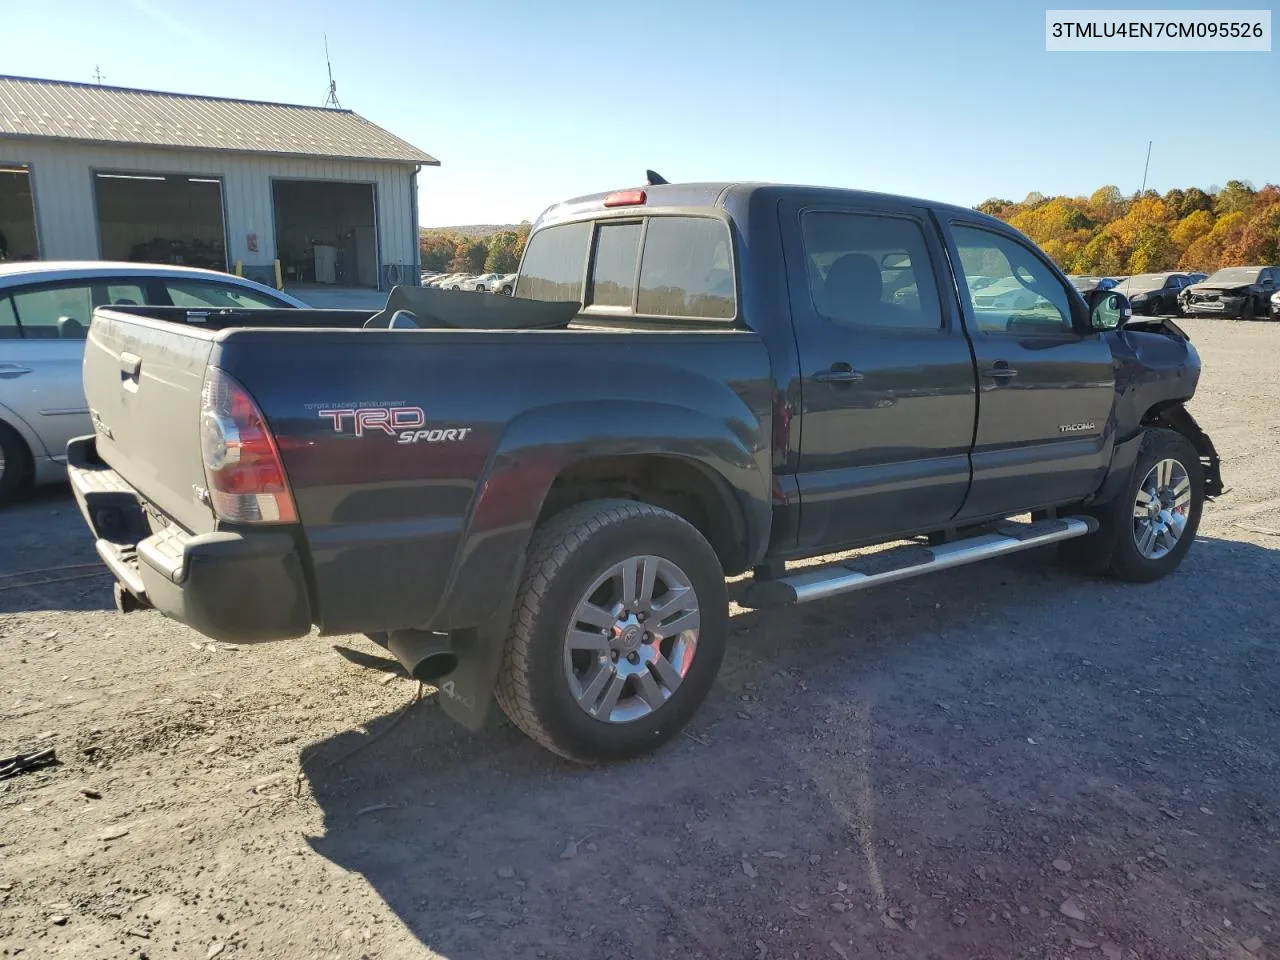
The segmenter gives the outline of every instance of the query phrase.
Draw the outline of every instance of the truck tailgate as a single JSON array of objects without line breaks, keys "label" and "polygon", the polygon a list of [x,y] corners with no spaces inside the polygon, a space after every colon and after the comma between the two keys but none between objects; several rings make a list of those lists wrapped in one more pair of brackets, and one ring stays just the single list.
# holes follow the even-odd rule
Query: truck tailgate
[{"label": "truck tailgate", "polygon": [[101,457],[154,506],[192,533],[212,532],[215,528],[214,514],[196,493],[206,485],[200,445],[200,416],[202,384],[215,337],[214,331],[103,309],[96,310],[84,351],[84,389],[97,436],[97,448]]}]

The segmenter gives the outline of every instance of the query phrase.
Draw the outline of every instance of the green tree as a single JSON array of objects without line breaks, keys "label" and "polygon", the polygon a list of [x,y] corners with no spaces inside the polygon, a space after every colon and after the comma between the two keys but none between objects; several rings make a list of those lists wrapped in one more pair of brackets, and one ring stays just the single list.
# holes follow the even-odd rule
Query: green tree
[{"label": "green tree", "polygon": [[477,274],[483,272],[484,264],[488,251],[484,241],[464,238],[458,241],[455,247],[454,255],[448,266],[449,272],[459,272]]},{"label": "green tree", "polygon": [[1247,214],[1253,204],[1255,193],[1251,186],[1239,180],[1229,180],[1226,185],[1214,198],[1214,212],[1220,218],[1233,213]]},{"label": "green tree", "polygon": [[505,273],[515,272],[519,263],[519,256],[516,250],[519,238],[515,231],[501,231],[490,236],[487,241],[487,252],[484,268],[486,272]]}]

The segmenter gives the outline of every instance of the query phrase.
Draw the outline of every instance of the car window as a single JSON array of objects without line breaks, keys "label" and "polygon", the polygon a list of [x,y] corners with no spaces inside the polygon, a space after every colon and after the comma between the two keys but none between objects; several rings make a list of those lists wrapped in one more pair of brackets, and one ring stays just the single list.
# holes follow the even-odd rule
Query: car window
[{"label": "car window", "polygon": [[2,296],[0,300],[0,339],[17,339],[21,337],[21,332],[18,326],[15,312],[8,296]]},{"label": "car window", "polygon": [[283,302],[253,290],[235,285],[196,280],[166,279],[163,284],[174,306],[193,308],[211,307],[216,308],[279,308],[286,306]]},{"label": "car window", "polygon": [[109,305],[144,305],[147,301],[143,290],[138,284],[129,284],[116,283],[105,286],[105,301],[99,301]]},{"label": "car window", "polygon": [[[801,219],[811,297],[818,314],[844,324],[911,330],[939,330],[943,315],[923,231],[915,221],[899,217],[830,212],[809,212]],[[974,276],[975,285],[981,287],[985,277]]]},{"label": "car window", "polygon": [[645,316],[708,319],[732,319],[736,312],[736,302],[732,251],[728,229],[721,220],[702,217],[671,216],[649,218],[645,232],[635,313]]},{"label": "car window", "polygon": [[92,314],[92,291],[88,284],[76,283],[51,286],[18,292],[12,295],[13,305],[24,336],[29,339],[84,339]]},{"label": "car window", "polygon": [[630,308],[633,300],[638,252],[643,225],[636,223],[601,224],[596,231],[588,301],[589,306]]},{"label": "car window", "polygon": [[588,246],[591,237],[592,223],[585,221],[548,227],[533,233],[523,259],[515,293],[516,297],[552,301],[582,301],[582,286]]},{"label": "car window", "polygon": [[1073,328],[1066,291],[1044,262],[1023,244],[1009,237],[986,230],[955,224],[952,229],[964,273],[998,277],[996,281],[979,291],[969,291],[969,306],[980,330],[987,333],[1058,334],[1071,333]]}]

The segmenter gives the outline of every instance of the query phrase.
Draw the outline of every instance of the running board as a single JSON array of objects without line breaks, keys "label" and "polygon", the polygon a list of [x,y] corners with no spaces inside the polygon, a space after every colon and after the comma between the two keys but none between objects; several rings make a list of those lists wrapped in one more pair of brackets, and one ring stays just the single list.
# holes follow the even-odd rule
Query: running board
[{"label": "running board", "polygon": [[1090,517],[1072,517],[1024,523],[1004,522],[991,532],[934,546],[913,544],[827,566],[803,569],[781,578],[753,581],[748,586],[739,605],[756,609],[808,602],[1050,544],[1089,534],[1097,530],[1097,521]]}]

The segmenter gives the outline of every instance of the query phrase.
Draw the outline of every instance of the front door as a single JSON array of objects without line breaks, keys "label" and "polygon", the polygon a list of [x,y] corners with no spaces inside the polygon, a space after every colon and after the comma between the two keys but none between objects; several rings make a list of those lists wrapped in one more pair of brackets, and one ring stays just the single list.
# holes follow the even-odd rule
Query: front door
[{"label": "front door", "polygon": [[785,204],[781,208],[792,314],[800,362],[802,405],[797,481],[801,503],[800,548],[836,547],[944,525],[962,506],[970,480],[969,451],[975,423],[975,379],[970,350],[951,296],[939,235],[927,211],[906,204],[885,210],[832,207],[808,208]]},{"label": "front door", "polygon": [[952,257],[964,273],[957,278],[976,359],[979,379],[978,423],[972,457],[974,483],[958,519],[977,519],[1078,500],[1097,489],[1109,467],[1114,436],[1110,419],[1114,403],[1114,376],[1110,348],[1100,334],[1090,329],[1083,304],[1038,250],[1014,237],[981,224],[951,221]]}]

